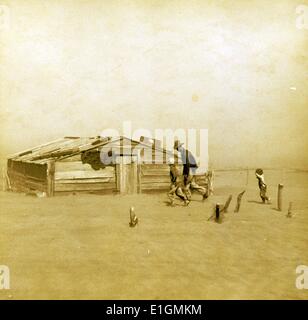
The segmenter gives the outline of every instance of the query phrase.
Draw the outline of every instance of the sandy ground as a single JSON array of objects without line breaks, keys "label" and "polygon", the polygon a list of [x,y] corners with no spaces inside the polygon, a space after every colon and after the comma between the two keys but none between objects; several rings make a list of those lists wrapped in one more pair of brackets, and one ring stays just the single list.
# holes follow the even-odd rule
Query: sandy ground
[{"label": "sandy ground", "polygon": [[[0,299],[210,299],[308,299],[308,290],[298,290],[295,285],[296,275],[295,270],[298,265],[308,265],[308,174],[284,177],[285,181],[289,181],[284,190],[284,209],[282,213],[274,209],[276,205],[276,187],[274,182],[268,189],[273,198],[273,205],[260,205],[255,178],[243,175],[243,181],[225,173],[217,174],[215,195],[203,203],[200,195],[195,194],[189,207],[183,207],[179,201],[175,207],[167,206],[165,194],[145,194],[134,196],[93,195],[63,196],[51,198],[40,198],[5,192],[0,193],[1,208],[0,221],[0,264],[9,266],[11,275],[11,290],[0,290]],[[229,194],[234,194],[229,211],[221,224],[206,220],[213,213],[213,205],[217,202],[224,202]],[[141,223],[135,228],[128,228],[129,208],[133,204]],[[244,189],[247,190],[239,213],[233,213],[236,194]],[[294,203],[294,217],[286,218],[287,204],[291,199]],[[233,187],[224,184],[234,181]],[[248,185],[242,186],[245,180]]]}]

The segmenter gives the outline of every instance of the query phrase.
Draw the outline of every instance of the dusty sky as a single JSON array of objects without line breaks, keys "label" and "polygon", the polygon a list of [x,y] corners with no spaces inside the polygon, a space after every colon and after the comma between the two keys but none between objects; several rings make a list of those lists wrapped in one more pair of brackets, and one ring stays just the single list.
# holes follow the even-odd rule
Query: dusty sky
[{"label": "dusty sky", "polygon": [[284,166],[308,168],[308,97],[307,78],[308,30],[296,28],[296,6],[305,3],[291,0],[267,1],[102,1],[0,0],[0,7],[9,8],[10,24],[0,30],[0,117],[1,133],[0,148],[2,155],[17,151],[67,135],[98,135],[104,128],[121,128],[123,121],[131,120],[134,128],[209,128],[210,163],[215,168],[251,166],[278,167]]}]

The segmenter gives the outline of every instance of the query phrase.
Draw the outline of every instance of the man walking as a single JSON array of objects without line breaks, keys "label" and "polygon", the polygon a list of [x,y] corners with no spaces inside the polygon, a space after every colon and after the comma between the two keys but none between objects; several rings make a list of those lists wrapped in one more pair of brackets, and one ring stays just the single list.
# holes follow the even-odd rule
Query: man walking
[{"label": "man walking", "polygon": [[182,143],[178,140],[177,139],[174,143],[174,149],[178,151],[180,153],[183,165],[183,171],[184,183],[187,187],[187,190],[191,196],[189,189],[190,188],[193,190],[197,190],[198,192],[202,194],[203,200],[204,200],[208,197],[206,188],[203,187],[198,185],[196,181],[196,171],[198,167],[196,160],[192,153],[184,148]]}]

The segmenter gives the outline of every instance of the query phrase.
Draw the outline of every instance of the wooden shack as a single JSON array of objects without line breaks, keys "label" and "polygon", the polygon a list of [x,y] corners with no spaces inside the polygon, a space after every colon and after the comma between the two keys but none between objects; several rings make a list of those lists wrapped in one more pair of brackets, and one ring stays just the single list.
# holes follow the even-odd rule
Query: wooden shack
[{"label": "wooden shack", "polygon": [[[171,157],[177,159],[173,152],[165,150],[160,143],[147,141],[144,137],[141,141],[136,141],[123,137],[112,138],[92,137],[67,137],[15,154],[8,158],[7,165],[7,185],[9,190],[20,192],[38,192],[51,196],[72,193],[131,193],[138,193],[152,191],[167,191],[170,185],[169,168],[168,162]],[[198,177],[198,181],[202,186],[207,182],[203,174]]]}]

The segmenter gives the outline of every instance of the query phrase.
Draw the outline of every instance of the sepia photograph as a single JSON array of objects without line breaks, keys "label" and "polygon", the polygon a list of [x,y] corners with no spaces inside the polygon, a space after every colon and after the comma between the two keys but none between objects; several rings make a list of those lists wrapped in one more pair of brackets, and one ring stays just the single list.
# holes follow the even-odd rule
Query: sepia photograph
[{"label": "sepia photograph", "polygon": [[166,308],[153,305],[147,309],[109,304],[104,314],[128,316],[203,314],[204,309],[188,300],[308,300],[308,1],[226,0],[0,0],[0,300],[146,300],[151,301],[182,300],[181,306],[171,303]]}]

